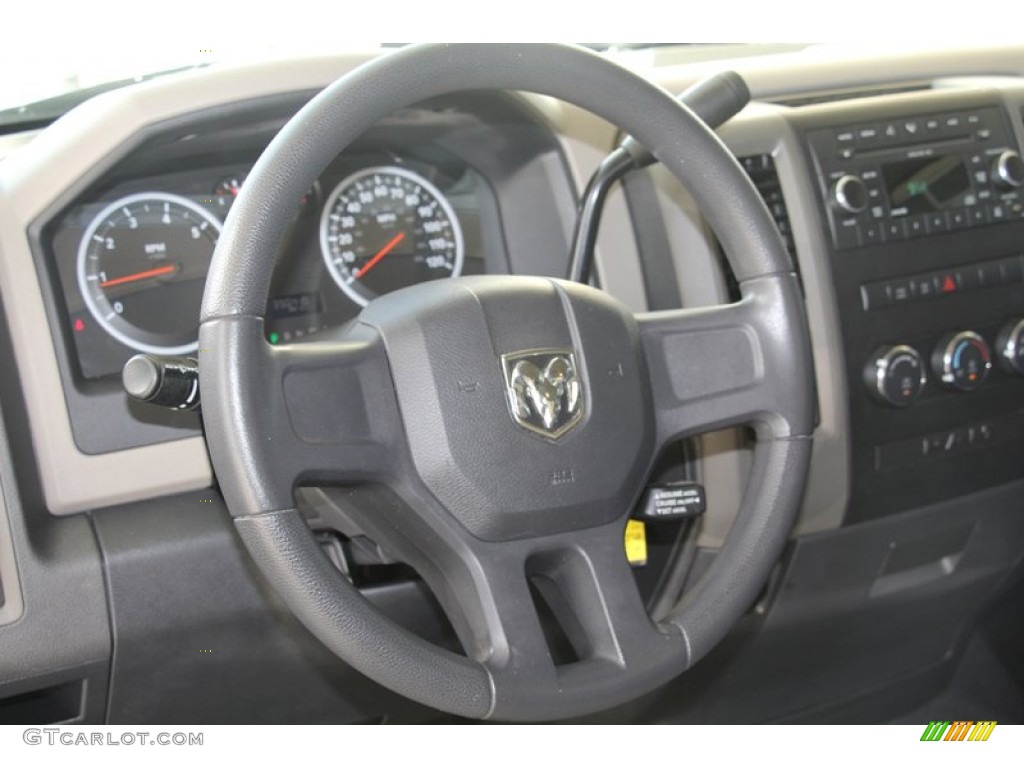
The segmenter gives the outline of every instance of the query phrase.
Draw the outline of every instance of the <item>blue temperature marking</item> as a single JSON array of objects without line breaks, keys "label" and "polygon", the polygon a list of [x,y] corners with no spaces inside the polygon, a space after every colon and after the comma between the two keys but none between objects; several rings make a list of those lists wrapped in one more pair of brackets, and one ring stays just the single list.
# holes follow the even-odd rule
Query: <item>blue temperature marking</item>
[{"label": "blue temperature marking", "polygon": [[953,363],[955,368],[960,368],[960,359],[961,353],[970,343],[969,341],[965,341],[960,344],[956,349],[954,354]]}]

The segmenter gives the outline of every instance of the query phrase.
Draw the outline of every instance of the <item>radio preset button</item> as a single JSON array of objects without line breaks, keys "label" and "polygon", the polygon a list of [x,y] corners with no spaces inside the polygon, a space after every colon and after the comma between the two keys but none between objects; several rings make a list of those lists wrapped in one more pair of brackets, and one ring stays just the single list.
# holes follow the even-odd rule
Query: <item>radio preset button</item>
[{"label": "radio preset button", "polygon": [[906,233],[901,219],[895,219],[886,223],[885,228],[885,232],[887,240],[906,239]]},{"label": "radio preset button", "polygon": [[861,240],[863,245],[877,245],[884,242],[883,226],[878,223],[871,223],[864,226],[861,230]]},{"label": "radio preset button", "polygon": [[928,229],[930,233],[940,233],[947,232],[949,228],[945,213],[941,212],[928,214]]},{"label": "radio preset button", "polygon": [[917,216],[907,217],[905,220],[906,231],[909,237],[917,237],[927,234],[926,215],[919,215]]}]

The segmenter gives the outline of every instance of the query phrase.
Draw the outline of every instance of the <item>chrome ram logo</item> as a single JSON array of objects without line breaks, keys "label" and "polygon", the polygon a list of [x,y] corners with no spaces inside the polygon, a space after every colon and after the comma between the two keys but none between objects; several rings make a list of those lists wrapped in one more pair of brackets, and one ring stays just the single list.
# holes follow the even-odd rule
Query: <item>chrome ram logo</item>
[{"label": "chrome ram logo", "polygon": [[574,355],[571,350],[549,350],[528,351],[501,356],[510,411],[514,421],[525,429],[554,440],[565,434],[581,420],[584,411],[583,394]]}]

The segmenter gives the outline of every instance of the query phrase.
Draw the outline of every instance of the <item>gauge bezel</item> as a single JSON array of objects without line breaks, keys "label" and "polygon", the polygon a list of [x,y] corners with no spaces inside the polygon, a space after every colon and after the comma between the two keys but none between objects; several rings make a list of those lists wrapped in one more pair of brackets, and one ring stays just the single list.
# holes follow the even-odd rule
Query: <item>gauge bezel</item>
[{"label": "gauge bezel", "polygon": [[399,176],[416,183],[436,199],[451,223],[455,247],[455,256],[450,277],[457,277],[462,274],[465,260],[464,239],[461,224],[449,199],[438,187],[420,173],[401,166],[387,165],[363,168],[343,178],[332,190],[323,207],[320,220],[319,233],[321,256],[335,284],[352,300],[360,306],[366,306],[374,297],[368,297],[362,294],[348,282],[347,276],[342,275],[331,255],[328,229],[330,217],[337,201],[344,191],[360,179],[375,174],[387,174]]},{"label": "gauge bezel", "polygon": [[[152,344],[138,339],[108,320],[105,312],[90,288],[86,268],[90,244],[101,225],[114,213],[123,208],[145,201],[169,202],[183,207],[195,213],[214,227],[218,240],[222,229],[222,222],[211,212],[189,199],[172,193],[149,191],[120,197],[107,205],[92,218],[85,229],[79,244],[76,266],[76,274],[79,290],[85,304],[92,316],[109,335],[129,348],[145,353],[165,355],[186,354],[198,350],[198,313],[196,317],[196,340],[188,344],[175,346]],[[114,308],[107,302],[107,312]],[[125,321],[121,325],[131,325]]]}]

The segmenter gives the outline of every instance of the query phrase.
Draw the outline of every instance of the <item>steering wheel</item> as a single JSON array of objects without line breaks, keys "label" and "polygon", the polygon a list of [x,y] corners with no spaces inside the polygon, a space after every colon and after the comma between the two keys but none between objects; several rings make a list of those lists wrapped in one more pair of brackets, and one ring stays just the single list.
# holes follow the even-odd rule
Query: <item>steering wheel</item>
[{"label": "steering wheel", "polygon": [[[225,224],[210,270],[202,311],[200,375],[206,435],[217,478],[239,533],[260,570],[306,627],[345,662],[392,690],[434,708],[470,718],[537,720],[579,716],[630,700],[670,680],[706,654],[751,604],[787,538],[807,476],[812,426],[812,372],[805,316],[792,266],[762,200],[728,150],[706,126],[665,91],[585,49],[553,45],[430,45],[406,48],[362,66],[321,92],[284,127],[255,165]],[[380,297],[330,340],[274,347],[264,340],[263,319],[276,253],[296,202],[344,147],[391,112],[431,97],[477,88],[532,91],[572,102],[616,124],[642,142],[692,192],[722,242],[741,288],[742,300],[727,306],[636,315],[602,291],[580,284],[540,277],[490,276],[433,281]],[[665,620],[655,624],[645,610],[623,551],[624,525],[660,449],[683,436],[740,424],[753,424],[758,434],[748,486],[735,524],[709,570]],[[457,632],[465,656],[435,646],[386,619],[327,560],[295,506],[294,488],[301,483],[351,486],[356,518],[369,537],[416,568],[434,592]],[[537,584],[572,644],[576,661],[555,664],[529,586]]]}]

